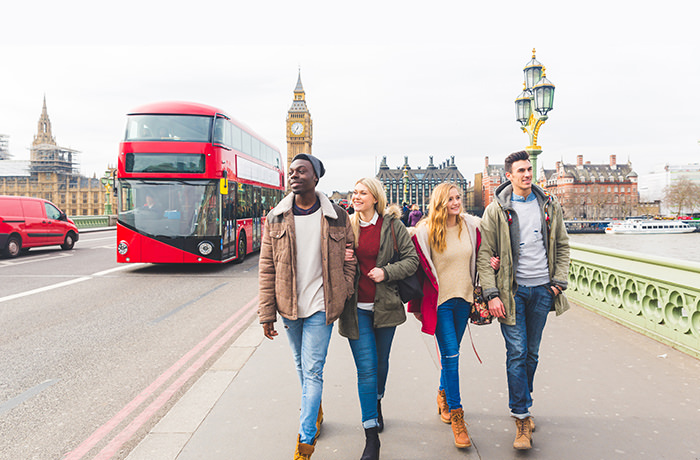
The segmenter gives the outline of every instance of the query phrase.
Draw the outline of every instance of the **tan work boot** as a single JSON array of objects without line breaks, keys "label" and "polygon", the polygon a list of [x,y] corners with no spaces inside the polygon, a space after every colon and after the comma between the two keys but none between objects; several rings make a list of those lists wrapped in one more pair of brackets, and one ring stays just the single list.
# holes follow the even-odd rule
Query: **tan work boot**
[{"label": "tan work boot", "polygon": [[294,460],[309,460],[315,449],[314,445],[306,444],[300,442],[300,436],[298,436],[297,443],[294,456]]},{"label": "tan work boot", "polygon": [[449,424],[451,423],[450,416],[450,412],[449,407],[446,400],[446,395],[445,390],[439,390],[437,395],[437,399],[438,413],[440,416],[443,423]]},{"label": "tan work boot", "polygon": [[514,449],[523,450],[531,449],[532,445],[532,430],[531,417],[527,417],[523,419],[515,418],[516,430],[516,437],[513,445]]},{"label": "tan work boot", "polygon": [[450,415],[452,428],[455,440],[455,446],[459,448],[464,448],[472,446],[465,424],[464,419],[464,413],[462,408],[450,410]]},{"label": "tan work boot", "polygon": [[530,422],[531,432],[534,432],[536,427],[534,419],[534,416],[530,416]]},{"label": "tan work boot", "polygon": [[320,435],[321,431],[321,426],[323,422],[324,419],[323,414],[322,405],[319,406],[319,411],[317,416],[316,425],[317,433],[316,431],[314,442],[314,446],[316,441]]}]

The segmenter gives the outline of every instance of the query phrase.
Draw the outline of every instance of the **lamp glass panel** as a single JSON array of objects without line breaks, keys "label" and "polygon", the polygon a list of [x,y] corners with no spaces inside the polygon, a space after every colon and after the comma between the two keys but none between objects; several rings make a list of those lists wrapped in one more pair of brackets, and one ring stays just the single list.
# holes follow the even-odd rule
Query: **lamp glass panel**
[{"label": "lamp glass panel", "polygon": [[540,80],[542,73],[541,67],[529,67],[524,71],[525,73],[526,89],[532,89],[536,83]]}]

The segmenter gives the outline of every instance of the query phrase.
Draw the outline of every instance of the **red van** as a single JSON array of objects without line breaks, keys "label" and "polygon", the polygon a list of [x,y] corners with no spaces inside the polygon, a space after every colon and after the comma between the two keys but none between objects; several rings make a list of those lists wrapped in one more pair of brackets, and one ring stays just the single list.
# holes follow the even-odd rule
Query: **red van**
[{"label": "red van", "polygon": [[20,252],[25,251],[32,247],[59,245],[65,250],[70,250],[79,239],[79,231],[75,224],[51,202],[43,199],[27,197],[7,196],[0,196],[0,250],[5,257],[16,257]]}]

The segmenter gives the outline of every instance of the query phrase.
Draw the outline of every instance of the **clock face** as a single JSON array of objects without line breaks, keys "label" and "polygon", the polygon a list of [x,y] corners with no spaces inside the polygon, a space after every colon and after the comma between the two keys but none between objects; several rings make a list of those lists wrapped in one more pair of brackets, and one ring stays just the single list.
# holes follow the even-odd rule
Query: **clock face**
[{"label": "clock face", "polygon": [[292,133],[296,135],[300,135],[303,132],[304,128],[303,124],[302,124],[298,122],[294,122],[296,123],[292,124],[291,129]]}]

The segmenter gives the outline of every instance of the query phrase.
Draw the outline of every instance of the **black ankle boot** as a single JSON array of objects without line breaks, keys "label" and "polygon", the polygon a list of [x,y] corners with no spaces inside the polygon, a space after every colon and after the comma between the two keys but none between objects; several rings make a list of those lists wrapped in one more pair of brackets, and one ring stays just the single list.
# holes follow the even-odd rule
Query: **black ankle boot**
[{"label": "black ankle boot", "polygon": [[378,419],[377,417],[378,425],[378,432],[380,433],[383,431],[384,427],[384,421],[381,406],[381,399],[379,399],[378,401],[377,399],[377,403]]},{"label": "black ankle boot", "polygon": [[380,442],[378,432],[378,427],[373,428],[365,429],[366,440],[366,444],[362,456],[360,460],[379,460]]}]

